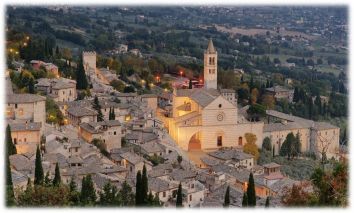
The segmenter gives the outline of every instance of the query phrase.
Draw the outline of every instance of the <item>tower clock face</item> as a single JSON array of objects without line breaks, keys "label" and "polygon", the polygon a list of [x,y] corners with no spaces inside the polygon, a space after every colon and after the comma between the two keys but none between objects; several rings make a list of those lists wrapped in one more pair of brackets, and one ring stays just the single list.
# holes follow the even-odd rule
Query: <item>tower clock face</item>
[{"label": "tower clock face", "polygon": [[223,113],[219,113],[217,116],[217,120],[220,121],[222,121],[224,117]]}]

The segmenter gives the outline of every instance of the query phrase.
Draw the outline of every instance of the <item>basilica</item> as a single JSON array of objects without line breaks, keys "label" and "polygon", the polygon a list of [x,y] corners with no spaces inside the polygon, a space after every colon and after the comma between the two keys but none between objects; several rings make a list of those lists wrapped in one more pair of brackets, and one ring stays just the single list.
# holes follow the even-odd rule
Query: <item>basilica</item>
[{"label": "basilica", "polygon": [[172,96],[172,107],[168,116],[161,116],[170,135],[183,150],[193,150],[197,149],[206,150],[213,150],[222,147],[242,147],[246,142],[244,138],[245,133],[251,133],[256,135],[259,144],[263,139],[263,122],[249,122],[242,116],[238,114],[237,101],[235,98],[235,91],[228,89],[219,89],[217,83],[217,52],[213,44],[212,40],[209,40],[208,46],[204,54],[204,88],[182,89],[175,89]]}]

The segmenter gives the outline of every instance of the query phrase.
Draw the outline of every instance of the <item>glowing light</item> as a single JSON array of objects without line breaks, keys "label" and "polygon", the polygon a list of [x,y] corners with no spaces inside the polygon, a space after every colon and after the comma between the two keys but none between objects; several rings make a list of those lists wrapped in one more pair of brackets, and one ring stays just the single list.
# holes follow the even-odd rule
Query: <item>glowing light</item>
[{"label": "glowing light", "polygon": [[27,46],[27,43],[25,42],[22,44],[25,46]]},{"label": "glowing light", "polygon": [[142,79],[141,82],[143,84],[145,84],[145,80]]},{"label": "glowing light", "polygon": [[31,38],[28,36],[25,38],[28,40]]},{"label": "glowing light", "polygon": [[10,52],[13,52],[13,49],[10,49]]}]

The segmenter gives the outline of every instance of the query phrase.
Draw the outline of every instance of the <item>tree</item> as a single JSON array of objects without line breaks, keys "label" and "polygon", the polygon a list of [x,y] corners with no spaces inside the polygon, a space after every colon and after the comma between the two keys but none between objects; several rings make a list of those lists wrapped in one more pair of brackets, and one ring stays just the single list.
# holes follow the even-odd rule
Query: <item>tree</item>
[{"label": "tree", "polygon": [[116,187],[114,186],[108,181],[104,186],[103,188],[103,192],[100,192],[100,197],[99,204],[102,206],[113,206],[120,205],[120,202],[118,192]]},{"label": "tree", "polygon": [[251,92],[251,100],[250,104],[252,105],[256,103],[258,99],[259,93],[258,89],[257,88],[253,88]]},{"label": "tree", "polygon": [[104,121],[103,115],[101,109],[101,107],[99,103],[98,98],[99,97],[95,96],[93,104],[93,108],[97,111],[98,115],[97,116],[97,120],[98,122],[103,121]]},{"label": "tree", "polygon": [[256,199],[255,186],[254,182],[253,173],[251,172],[249,176],[249,179],[247,187],[247,196],[248,206],[252,207],[256,206]]},{"label": "tree", "polygon": [[7,153],[9,156],[15,154],[17,154],[16,146],[14,145],[11,135],[11,128],[9,124],[8,124],[6,128],[6,139],[7,149]]},{"label": "tree", "polygon": [[284,194],[282,198],[282,203],[287,206],[296,207],[300,207],[309,206],[310,203],[313,199],[311,194],[305,190],[303,186],[295,184],[289,189],[285,190]]},{"label": "tree", "polygon": [[248,201],[247,194],[248,193],[244,192],[242,200],[242,207],[247,207],[248,205]]},{"label": "tree", "polygon": [[143,193],[142,184],[142,178],[140,170],[137,172],[136,181],[136,187],[135,198],[135,202],[136,206],[142,206],[143,202],[143,198],[142,191]]},{"label": "tree", "polygon": [[148,181],[147,172],[145,164],[144,164],[143,168],[142,177],[142,185],[141,183],[142,189],[142,201],[145,206],[147,204],[148,188]]},{"label": "tree", "polygon": [[181,183],[180,183],[178,188],[176,202],[176,207],[182,207],[183,200],[182,195],[182,187]]},{"label": "tree", "polygon": [[265,207],[268,208],[270,204],[270,198],[268,195],[266,199]]},{"label": "tree", "polygon": [[49,175],[50,177],[50,174],[48,170],[47,172],[44,179],[44,186],[49,187],[51,186],[52,182],[50,179]]},{"label": "tree", "polygon": [[189,83],[189,89],[192,89],[193,87],[192,80],[190,78]]},{"label": "tree", "polygon": [[226,191],[224,199],[224,203],[223,206],[225,207],[229,207],[230,203],[230,187],[228,186]]},{"label": "tree", "polygon": [[116,79],[110,82],[110,86],[111,86],[116,90],[120,92],[123,92],[125,87],[125,84],[120,80],[116,80]]},{"label": "tree", "polygon": [[124,181],[122,185],[122,187],[119,193],[122,195],[121,198],[121,202],[122,206],[133,206],[135,203],[134,196],[135,196],[133,192],[132,193],[132,189],[129,184],[125,181]]},{"label": "tree", "polygon": [[82,60],[81,58],[77,66],[76,77],[76,88],[80,90],[86,90],[88,87],[88,83],[86,75],[83,64]]},{"label": "tree", "polygon": [[114,107],[112,107],[111,109],[110,107],[109,116],[109,120],[115,120],[115,114]]},{"label": "tree", "polygon": [[275,156],[275,145],[273,145],[272,151],[273,159]]},{"label": "tree", "polygon": [[44,178],[44,174],[42,166],[41,154],[38,144],[37,147],[36,153],[35,166],[35,171],[34,184],[37,185],[42,185],[43,183]]},{"label": "tree", "polygon": [[262,105],[264,105],[268,110],[270,109],[274,109],[275,104],[275,100],[274,96],[267,94],[266,94],[262,96]]},{"label": "tree", "polygon": [[6,188],[6,206],[14,206],[16,204],[14,192],[12,178],[10,164],[9,154],[6,154]]},{"label": "tree", "polygon": [[61,180],[60,171],[58,163],[56,163],[55,171],[55,175],[53,181],[53,186],[57,186],[61,184]]},{"label": "tree", "polygon": [[80,200],[80,192],[77,191],[77,187],[76,183],[74,179],[74,177],[72,177],[70,181],[69,186],[70,195],[69,197],[70,205],[75,206],[79,204]]},{"label": "tree", "polygon": [[30,78],[28,84],[28,92],[32,94],[34,94],[35,93],[34,80],[33,78]]},{"label": "tree", "polygon": [[269,137],[265,137],[267,138],[264,138],[262,145],[262,149],[264,150],[271,151],[272,149],[271,139]]},{"label": "tree", "polygon": [[288,156],[288,159],[292,158],[292,159],[297,156],[301,153],[301,145],[299,133],[297,133],[296,138],[293,133],[289,133],[286,138],[284,142],[281,147],[280,152],[279,154],[282,156]]},{"label": "tree", "polygon": [[255,160],[258,160],[259,157],[259,153],[258,148],[256,144],[257,136],[251,133],[246,133],[245,136],[247,143],[243,146],[243,150],[245,153],[252,154],[254,156]]},{"label": "tree", "polygon": [[85,206],[90,205],[90,206],[95,204],[96,198],[96,194],[91,176],[92,175],[86,175],[82,180],[82,186],[80,196],[80,203]]}]

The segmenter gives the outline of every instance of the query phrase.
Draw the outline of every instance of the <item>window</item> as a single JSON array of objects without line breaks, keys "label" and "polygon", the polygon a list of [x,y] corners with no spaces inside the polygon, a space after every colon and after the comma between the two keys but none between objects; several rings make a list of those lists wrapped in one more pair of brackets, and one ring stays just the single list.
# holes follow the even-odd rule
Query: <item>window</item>
[{"label": "window", "polygon": [[192,195],[190,195],[189,198],[190,201],[192,201]]},{"label": "window", "polygon": [[222,104],[219,104],[219,108],[223,107],[222,106]]},{"label": "window", "polygon": [[238,145],[241,146],[243,145],[243,143],[242,139],[243,141],[242,137],[239,137],[238,140]]},{"label": "window", "polygon": [[163,192],[163,197],[166,197],[166,192]]},{"label": "window", "polygon": [[26,138],[24,138],[24,142],[27,142]]},{"label": "window", "polygon": [[15,105],[15,109],[17,109],[18,105],[16,103]]},{"label": "window", "polygon": [[114,135],[116,135],[116,131],[114,131]]},{"label": "window", "polygon": [[76,147],[75,150],[75,152],[78,152],[78,147]]},{"label": "window", "polygon": [[217,146],[222,146],[222,136],[218,136],[217,139]]},{"label": "window", "polygon": [[16,146],[17,142],[17,138],[14,138],[14,143]]}]

